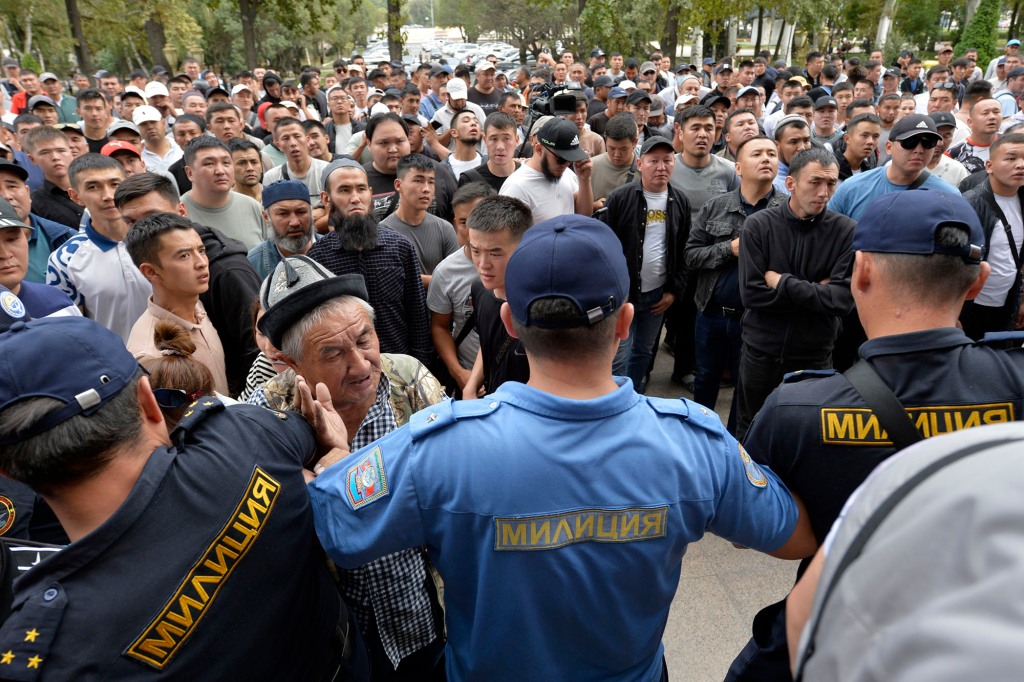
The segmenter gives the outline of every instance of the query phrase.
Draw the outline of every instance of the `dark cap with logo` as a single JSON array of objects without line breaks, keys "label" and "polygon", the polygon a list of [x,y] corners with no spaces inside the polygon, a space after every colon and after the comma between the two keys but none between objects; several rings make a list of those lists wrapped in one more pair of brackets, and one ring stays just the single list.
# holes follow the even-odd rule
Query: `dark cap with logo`
[{"label": "dark cap with logo", "polygon": [[[577,215],[564,215],[541,222],[527,230],[508,263],[505,280],[505,290],[512,317],[525,325],[546,328],[572,328],[592,325],[615,313],[629,298],[629,273],[621,243],[608,226],[593,218]],[[545,298],[565,298],[574,302],[578,310],[577,315],[555,321],[530,319],[529,308],[534,302]]]},{"label": "dark cap with logo", "polygon": [[[858,220],[854,233],[853,246],[854,251],[919,255],[940,254],[960,256],[965,262],[975,264],[981,262],[984,233],[977,214],[970,204],[958,194],[924,189],[915,189],[886,194],[870,203]],[[948,246],[937,243],[936,236],[938,229],[947,226],[961,227],[970,234],[968,243],[958,246]]]},{"label": "dark cap with logo", "polygon": [[825,108],[830,107],[838,109],[838,103],[833,97],[829,96],[818,97],[814,102],[813,109],[815,111]]},{"label": "dark cap with logo", "polygon": [[585,160],[589,157],[588,153],[579,146],[579,131],[575,124],[563,118],[553,118],[542,127],[538,135],[538,140],[540,144],[564,160],[572,162]]},{"label": "dark cap with logo", "polygon": [[955,116],[951,112],[937,111],[930,114],[929,115],[937,129],[941,127],[956,127],[957,123]]},{"label": "dark cap with logo", "polygon": [[899,120],[892,127],[889,138],[890,141],[898,142],[919,135],[931,136],[940,140],[942,136],[938,133],[933,119],[926,115],[920,114],[910,114]]}]

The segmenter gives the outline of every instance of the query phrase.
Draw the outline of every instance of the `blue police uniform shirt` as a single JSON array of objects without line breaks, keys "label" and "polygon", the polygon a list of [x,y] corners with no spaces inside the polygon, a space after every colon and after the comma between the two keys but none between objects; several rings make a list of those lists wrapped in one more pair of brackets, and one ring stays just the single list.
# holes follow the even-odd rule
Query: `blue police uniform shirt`
[{"label": "blue police uniform shirt", "polygon": [[[894,453],[894,446],[872,413],[846,378],[832,370],[811,370],[790,375],[767,399],[743,441],[754,459],[770,467],[804,502],[816,537],[821,543],[850,496],[876,466]],[[958,328],[944,328],[880,337],[864,342],[859,351],[897,396],[923,436],[928,437],[975,426],[1021,419],[1024,408],[1024,350],[1003,351],[975,343]]]},{"label": "blue police uniform shirt", "polygon": [[13,613],[0,630],[0,678],[19,679],[37,672],[42,680],[139,679],[158,676],[197,680],[324,680],[337,668],[335,634],[346,613],[317,546],[301,464],[314,454],[314,437],[306,421],[295,415],[242,404],[227,409],[216,399],[205,398],[188,410],[172,436],[173,446],[154,449],[126,500],[102,525],[18,578],[14,585]]},{"label": "blue police uniform shirt", "polygon": [[724,428],[717,415],[689,401],[650,398],[636,394],[627,379],[617,378],[619,389],[594,400],[572,401],[511,381],[483,400],[439,403],[414,415],[410,423],[327,469],[310,486],[317,532],[327,552],[340,566],[356,566],[400,549],[424,545],[445,582],[446,617],[449,636],[446,661],[448,680],[602,679],[611,680],[657,680],[661,677],[662,636],[687,546],[709,531],[746,546],[770,552],[784,545],[794,530],[799,513],[790,494],[770,471],[757,467]]}]

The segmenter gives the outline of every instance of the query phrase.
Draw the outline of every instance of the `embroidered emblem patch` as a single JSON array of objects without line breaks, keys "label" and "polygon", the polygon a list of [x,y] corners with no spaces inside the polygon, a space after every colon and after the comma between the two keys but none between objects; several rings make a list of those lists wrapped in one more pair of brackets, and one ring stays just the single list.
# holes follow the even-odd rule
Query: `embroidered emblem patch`
[{"label": "embroidered emblem patch", "polygon": [[356,464],[349,469],[346,477],[348,498],[353,508],[357,509],[387,495],[389,491],[387,477],[382,460],[380,447],[375,447]]},{"label": "embroidered emblem patch", "polygon": [[764,488],[767,484],[767,479],[765,475],[751,458],[741,444],[738,446],[740,455],[742,459],[746,475],[749,482],[755,487]]},{"label": "embroidered emblem patch", "polygon": [[0,306],[10,317],[18,319],[25,317],[26,310],[20,299],[14,294],[8,291],[4,291],[0,296]]},{"label": "embroidered emblem patch", "polygon": [[0,535],[5,535],[11,528],[15,522],[16,514],[15,504],[6,496],[0,495]]}]

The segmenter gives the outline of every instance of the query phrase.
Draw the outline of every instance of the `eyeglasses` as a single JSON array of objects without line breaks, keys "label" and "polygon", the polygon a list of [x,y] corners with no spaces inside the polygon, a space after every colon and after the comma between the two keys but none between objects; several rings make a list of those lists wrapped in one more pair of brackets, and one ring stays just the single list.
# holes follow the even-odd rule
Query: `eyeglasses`
[{"label": "eyeglasses", "polygon": [[181,389],[163,388],[154,388],[153,392],[160,407],[170,409],[174,409],[184,407],[194,402],[209,393],[206,391],[199,391],[187,392]]},{"label": "eyeglasses", "polygon": [[956,89],[956,84],[948,82],[937,84],[932,89],[946,90],[950,90],[951,91]]},{"label": "eyeglasses", "polygon": [[899,142],[902,148],[909,151],[914,149],[919,145],[928,150],[935,148],[938,142],[935,138],[914,136],[906,139],[900,140]]}]

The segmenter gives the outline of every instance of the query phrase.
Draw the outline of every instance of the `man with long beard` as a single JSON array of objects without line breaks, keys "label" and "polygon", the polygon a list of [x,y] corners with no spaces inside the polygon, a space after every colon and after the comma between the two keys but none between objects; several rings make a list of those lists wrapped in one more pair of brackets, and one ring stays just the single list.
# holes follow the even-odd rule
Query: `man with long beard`
[{"label": "man with long beard", "polygon": [[412,355],[426,364],[430,361],[433,352],[420,270],[415,250],[408,240],[389,228],[379,226],[372,212],[373,200],[366,170],[352,159],[340,159],[327,166],[322,175],[322,201],[329,213],[328,224],[333,230],[309,249],[308,256],[338,275],[355,273],[364,276],[370,304],[376,312],[375,326],[380,342],[381,352]]},{"label": "man with long beard", "polygon": [[269,276],[283,258],[307,253],[313,242],[313,216],[308,187],[298,180],[285,180],[270,184],[265,187],[262,196],[265,219],[273,231],[272,236],[248,251],[248,260],[262,280]]}]

